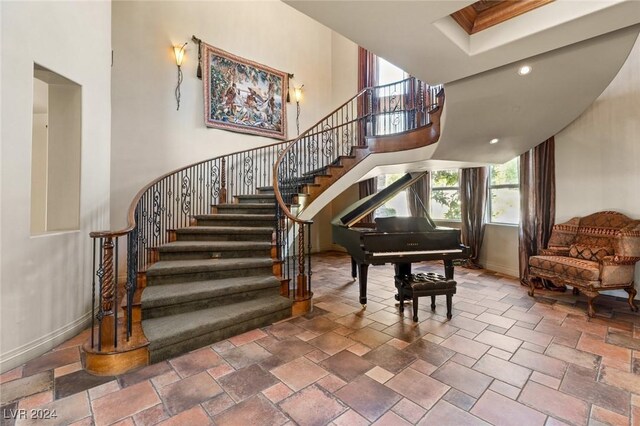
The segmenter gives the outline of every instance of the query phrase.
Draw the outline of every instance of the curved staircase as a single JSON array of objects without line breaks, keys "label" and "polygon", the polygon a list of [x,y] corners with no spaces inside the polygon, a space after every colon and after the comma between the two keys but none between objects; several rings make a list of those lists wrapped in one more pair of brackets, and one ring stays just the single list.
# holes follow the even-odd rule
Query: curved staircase
[{"label": "curved staircase", "polygon": [[262,327],[291,316],[291,300],[280,295],[281,282],[275,275],[280,262],[272,258],[273,236],[275,229],[275,198],[273,194],[237,196],[238,203],[214,207],[216,213],[205,215],[195,215],[192,226],[173,231],[174,240],[157,248],[159,260],[146,270],[146,285],[141,298],[142,328],[149,342],[150,363],[157,362],[252,329]]},{"label": "curved staircase", "polygon": [[[92,232],[94,260],[92,336],[84,347],[86,369],[96,374],[113,375],[147,364],[160,361],[312,309],[310,221],[298,217],[313,201],[370,155],[418,148],[433,144],[438,140],[444,95],[441,87],[433,88],[412,78],[390,85],[365,89],[295,139],[206,160],[169,173],[151,182],[136,195],[129,210],[127,228],[119,231]],[[118,254],[126,250],[126,265],[118,265]],[[126,279],[118,280],[118,266],[126,270]],[[227,203],[227,192],[234,203]]]}]

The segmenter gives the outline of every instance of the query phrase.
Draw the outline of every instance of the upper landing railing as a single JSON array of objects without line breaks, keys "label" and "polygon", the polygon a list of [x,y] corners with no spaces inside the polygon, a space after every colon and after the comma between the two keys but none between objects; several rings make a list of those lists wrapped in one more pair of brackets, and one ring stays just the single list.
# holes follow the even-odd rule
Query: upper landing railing
[{"label": "upper landing railing", "polygon": [[[277,232],[278,256],[283,263],[283,280],[289,280],[289,296],[294,296],[297,301],[310,298],[310,254],[309,222],[300,221],[290,212],[289,205],[295,188],[290,187],[285,191],[286,182],[332,163],[341,155],[349,155],[352,147],[364,145],[365,136],[389,134],[410,130],[429,124],[429,112],[435,108],[435,99],[440,87],[430,87],[412,78],[397,83],[365,89],[293,141],[281,142],[218,157],[187,166],[161,176],[142,188],[134,198],[128,210],[126,227],[116,231],[98,231],[89,233],[93,243],[92,303],[93,307],[91,348],[100,352],[118,351],[118,346],[129,340],[133,331],[133,305],[138,283],[151,261],[151,249],[169,242],[169,230],[188,226],[193,215],[210,213],[211,206],[226,203],[237,195],[256,194],[259,187],[274,185],[278,206]],[[118,280],[118,255],[126,248],[126,279]],[[124,320],[119,323],[120,307],[125,305]]]},{"label": "upper landing railing", "polygon": [[[304,185],[313,182],[313,175],[326,173],[326,168],[344,156],[353,156],[353,148],[366,147],[366,138],[387,135],[395,135],[431,125],[431,112],[438,110],[442,86],[431,87],[413,77],[396,83],[364,89],[290,143],[279,156],[274,166],[273,185],[277,201],[278,229],[277,239],[280,253],[284,261],[283,270],[291,284],[291,289],[296,301],[305,301],[311,297],[310,226],[312,222],[299,219],[289,208]],[[424,145],[435,142],[425,140]]]}]

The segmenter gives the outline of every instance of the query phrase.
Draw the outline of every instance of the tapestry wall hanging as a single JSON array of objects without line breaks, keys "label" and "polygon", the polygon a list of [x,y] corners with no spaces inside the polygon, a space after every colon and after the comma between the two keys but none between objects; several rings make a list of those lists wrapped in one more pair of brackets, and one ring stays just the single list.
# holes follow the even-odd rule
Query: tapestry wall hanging
[{"label": "tapestry wall hanging", "polygon": [[288,74],[237,56],[203,43],[204,53],[204,85],[205,121],[207,127],[218,128],[286,140],[286,106],[284,102],[288,85]]}]

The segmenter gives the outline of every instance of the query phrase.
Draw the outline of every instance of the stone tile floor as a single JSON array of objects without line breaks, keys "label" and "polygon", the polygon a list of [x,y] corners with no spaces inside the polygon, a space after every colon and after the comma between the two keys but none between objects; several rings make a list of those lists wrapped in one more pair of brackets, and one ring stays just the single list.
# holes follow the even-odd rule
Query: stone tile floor
[{"label": "stone tile floor", "polygon": [[[456,268],[457,293],[454,297],[453,319],[447,322],[443,296],[439,297],[435,313],[430,311],[428,299],[420,303],[419,323],[412,322],[409,302],[400,316],[394,296],[393,269],[389,265],[369,268],[369,302],[365,312],[357,302],[358,287],[350,278],[350,259],[342,253],[328,253],[315,256],[313,281],[315,307],[312,313],[261,329],[257,329],[170,360],[116,377],[95,377],[81,370],[79,346],[87,339],[87,330],[54,350],[0,376],[0,398],[2,402],[2,424],[147,425],[155,424],[192,425],[209,424],[250,425],[395,425],[418,424],[443,425],[640,425],[640,315],[630,313],[626,301],[603,295],[597,300],[598,317],[587,319],[584,299],[565,293],[538,292],[533,300],[515,279],[487,271]],[[37,409],[42,413],[56,413],[55,420],[12,419],[19,410]],[[414,264],[414,271],[441,271],[442,266],[437,262]]]}]

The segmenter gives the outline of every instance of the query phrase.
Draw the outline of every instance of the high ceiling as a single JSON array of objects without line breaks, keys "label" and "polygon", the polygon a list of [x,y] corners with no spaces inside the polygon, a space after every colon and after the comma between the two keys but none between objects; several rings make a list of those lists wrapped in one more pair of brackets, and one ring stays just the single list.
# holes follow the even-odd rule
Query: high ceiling
[{"label": "high ceiling", "polygon": [[[527,150],[558,132],[581,114],[611,82],[624,62],[636,40],[640,27],[640,1],[601,1],[557,0],[471,35],[461,28],[449,15],[474,3],[470,1],[325,1],[284,0],[290,5],[421,79],[433,83],[445,83],[446,100],[442,135],[431,159],[475,163],[502,163]],[[521,77],[516,71],[523,64],[532,65],[532,73]],[[487,144],[491,138],[500,138],[500,143],[493,145]]]}]

